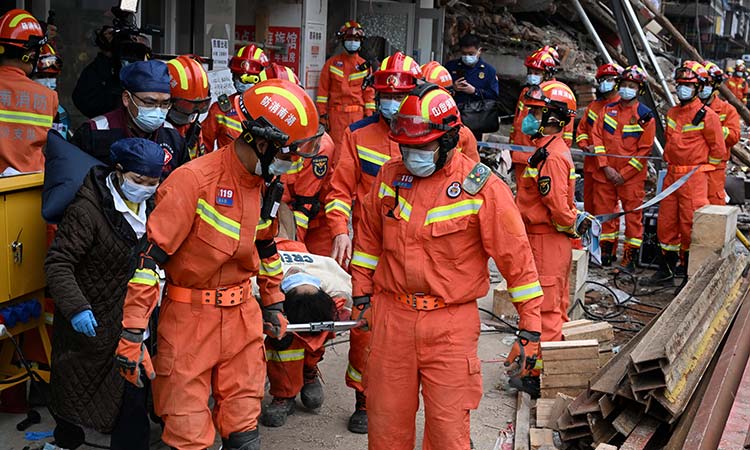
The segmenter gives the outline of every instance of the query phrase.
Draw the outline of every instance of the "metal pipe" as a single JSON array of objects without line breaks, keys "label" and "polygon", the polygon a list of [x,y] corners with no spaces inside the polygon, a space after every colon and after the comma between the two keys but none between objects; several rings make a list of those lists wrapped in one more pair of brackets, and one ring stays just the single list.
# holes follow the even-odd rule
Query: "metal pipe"
[{"label": "metal pipe", "polygon": [[649,60],[653,66],[659,81],[666,95],[666,97],[671,106],[677,106],[670,92],[669,87],[648,41],[639,22],[634,10],[629,0],[622,0],[630,19]]},{"label": "metal pipe", "polygon": [[599,37],[596,31],[588,17],[579,0],[572,0],[576,10],[582,22],[594,41],[595,44],[604,58],[607,63],[612,63],[613,61],[606,49],[603,43]]}]

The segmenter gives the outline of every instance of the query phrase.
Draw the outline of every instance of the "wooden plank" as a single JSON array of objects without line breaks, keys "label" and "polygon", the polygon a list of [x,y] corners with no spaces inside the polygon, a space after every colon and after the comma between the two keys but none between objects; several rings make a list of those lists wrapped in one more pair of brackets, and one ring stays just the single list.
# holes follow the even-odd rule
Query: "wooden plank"
[{"label": "wooden plank", "polygon": [[599,342],[604,342],[614,340],[614,331],[612,325],[606,322],[597,322],[595,323],[576,327],[567,330],[563,329],[562,331],[563,337],[565,341],[576,340],[595,339]]},{"label": "wooden plank", "polygon": [[565,323],[563,323],[562,328],[563,331],[574,328],[578,326],[580,326],[594,323],[594,321],[587,319],[581,319],[577,320],[573,320]]},{"label": "wooden plank", "polygon": [[640,421],[643,415],[643,411],[633,406],[630,406],[624,410],[613,420],[612,424],[616,431],[626,437],[630,435]]},{"label": "wooden plank", "polygon": [[554,402],[550,411],[549,416],[549,427],[555,430],[559,430],[558,421],[561,417],[567,410],[567,406],[574,400],[574,397],[567,395],[563,393],[558,393],[554,398]]},{"label": "wooden plank", "polygon": [[535,428],[531,428],[529,434],[530,442],[530,446],[532,450],[539,450],[540,447],[547,446],[554,446],[553,430],[549,429]]},{"label": "wooden plank", "polygon": [[592,437],[595,444],[607,442],[617,437],[617,432],[607,420],[602,418],[600,414],[591,414],[587,414],[587,420],[592,433]]},{"label": "wooden plank", "polygon": [[528,393],[520,391],[517,393],[516,406],[515,435],[514,440],[514,450],[529,450],[529,435],[530,421],[531,399]]},{"label": "wooden plank", "polygon": [[559,394],[563,394],[567,395],[571,397],[575,397],[579,395],[582,391],[586,389],[585,387],[574,387],[566,388],[557,387],[553,388],[541,388],[541,398],[555,398]]},{"label": "wooden plank", "polygon": [[536,427],[541,428],[550,428],[550,415],[552,411],[555,401],[554,399],[543,399],[541,398],[536,401]]},{"label": "wooden plank", "polygon": [[618,447],[613,445],[602,443],[601,443],[594,449],[597,450],[618,450]]},{"label": "wooden plank", "polygon": [[553,375],[582,373],[589,375],[589,377],[593,376],[599,369],[599,358],[595,359],[585,359],[563,360],[544,360],[543,373],[547,375]]},{"label": "wooden plank", "polygon": [[585,347],[589,347],[594,346],[598,348],[598,341],[594,340],[573,340],[571,341],[549,341],[541,342],[541,349],[551,351],[563,349],[571,349]]},{"label": "wooden plank", "polygon": [[582,288],[588,277],[589,252],[585,250],[574,249],[572,252],[571,263],[571,269],[569,273],[569,281],[570,293],[573,297],[577,291]]},{"label": "wooden plank", "polygon": [[590,374],[571,374],[549,375],[542,374],[540,378],[541,380],[541,388],[543,389],[555,387],[566,388],[575,387],[584,388],[588,387],[588,382],[590,378]]},{"label": "wooden plank", "polygon": [[656,419],[646,416],[639,423],[625,441],[620,448],[620,450],[643,450],[654,435],[660,423]]},{"label": "wooden plank", "polygon": [[557,361],[583,359],[598,359],[599,352],[598,345],[598,341],[594,340],[584,340],[582,341],[573,341],[541,342],[542,359],[545,361]]}]

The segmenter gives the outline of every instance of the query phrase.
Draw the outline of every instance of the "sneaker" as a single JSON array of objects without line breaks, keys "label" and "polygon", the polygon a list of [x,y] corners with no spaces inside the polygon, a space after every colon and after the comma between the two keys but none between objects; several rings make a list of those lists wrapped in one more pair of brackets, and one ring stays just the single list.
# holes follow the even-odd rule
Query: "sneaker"
[{"label": "sneaker", "polygon": [[302,403],[306,408],[313,410],[320,408],[324,401],[324,393],[317,366],[311,369],[305,368],[303,373],[304,381],[300,396]]},{"label": "sneaker", "polygon": [[355,411],[351,416],[348,423],[348,430],[353,433],[360,434],[367,434],[368,430],[368,421],[366,407],[366,395],[358,391],[356,393],[356,400]]},{"label": "sneaker", "polygon": [[259,419],[260,423],[267,427],[282,427],[286,422],[288,416],[293,414],[296,406],[294,398],[282,398],[274,397],[272,401],[264,409]]}]

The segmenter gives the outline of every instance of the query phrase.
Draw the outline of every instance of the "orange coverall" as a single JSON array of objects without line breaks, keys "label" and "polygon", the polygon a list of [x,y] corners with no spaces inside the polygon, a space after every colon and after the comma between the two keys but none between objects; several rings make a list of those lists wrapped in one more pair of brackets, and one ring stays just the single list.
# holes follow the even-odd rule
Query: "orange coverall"
[{"label": "orange coverall", "polygon": [[238,119],[238,115],[233,106],[235,97],[239,94],[236,93],[229,96],[229,102],[232,107],[230,111],[226,112],[222,111],[217,101],[210,106],[207,118],[202,123],[202,129],[203,143],[207,152],[211,152],[216,148],[221,148],[233,142],[242,132],[241,124]]},{"label": "orange coverall", "polygon": [[[594,187],[594,214],[598,215],[616,212],[620,200],[624,211],[633,210],[642,204],[645,196],[645,182],[647,175],[647,161],[637,156],[648,156],[651,152],[655,137],[656,123],[649,108],[635,100],[630,104],[620,101],[605,106],[594,125],[591,135],[595,153],[603,155],[616,155],[631,156],[631,158],[603,157],[595,157],[596,168],[590,177]],[[625,248],[640,248],[642,243],[643,229],[642,210],[625,214]],[[619,220],[613,220],[603,223],[600,240],[614,242],[613,255],[616,251],[616,244],[619,234]],[[624,185],[616,186],[607,179],[603,167],[612,167],[625,179]]]},{"label": "orange coverall", "polygon": [[[330,136],[325,132],[322,138],[318,155],[312,158],[295,157],[292,170],[281,177],[285,187],[283,201],[291,207],[294,213],[296,228],[296,240],[304,242],[309,251],[319,255],[330,256],[333,238],[326,220],[325,207],[325,202],[329,192],[333,175],[332,161],[334,152],[334,145]],[[319,211],[316,216],[310,219],[303,209],[309,209],[315,202],[319,202]]]},{"label": "orange coverall", "polygon": [[0,173],[10,167],[22,172],[44,171],[44,157],[42,150],[47,140],[47,132],[51,128],[58,109],[58,96],[56,92],[31,80],[20,68],[0,65]]},{"label": "orange coverall", "polygon": [[567,311],[569,306],[569,277],[572,254],[572,244],[571,239],[566,232],[572,232],[575,224],[577,213],[574,202],[575,171],[569,149],[560,134],[542,137],[534,141],[534,146],[541,147],[553,140],[547,147],[550,156],[536,169],[526,166],[524,173],[518,183],[516,202],[524,222],[544,293],[544,301],[541,308],[542,330],[542,341],[561,341],[562,324],[568,321]]},{"label": "orange coverall", "polygon": [[[425,408],[424,450],[468,450],[470,428],[469,411],[477,408],[482,395],[481,368],[477,353],[480,324],[475,300],[485,295],[489,287],[487,261],[492,256],[507,282],[520,319],[520,328],[538,332],[541,328],[540,309],[543,295],[522,221],[509,188],[493,175],[476,195],[469,195],[461,184],[478,163],[455,151],[443,169],[426,178],[412,177],[398,157],[384,164],[363,204],[364,218],[358,222],[352,265],[353,296],[372,295],[372,337],[366,375],[369,429],[368,442],[370,450],[412,450],[415,443],[415,417],[419,404],[420,385]],[[413,296],[408,305],[397,297]],[[426,303],[429,310],[417,308]]]},{"label": "orange coverall", "polygon": [[737,99],[738,98],[743,104],[747,104],[748,98],[748,84],[745,78],[732,75],[727,81],[727,86]]},{"label": "orange coverall", "polygon": [[[165,422],[162,439],[167,445],[183,450],[204,449],[213,446],[216,426],[222,437],[256,428],[264,390],[266,367],[261,307],[252,294],[250,278],[256,275],[263,305],[278,303],[285,298],[278,288],[282,278],[281,261],[273,243],[276,221],[259,222],[263,179],[248,172],[240,161],[233,144],[179,167],[160,187],[156,196],[156,205],[147,224],[148,240],[163,250],[170,258],[163,265],[167,278],[167,290],[161,307],[158,328],[158,353],[153,361],[157,377],[153,382],[155,410]],[[159,298],[158,276],[150,269],[139,269],[130,281],[123,311],[123,328],[145,329]],[[211,394],[216,403],[212,412],[207,405]]]},{"label": "orange coverall", "polygon": [[[534,146],[531,137],[522,132],[522,122],[528,112],[528,108],[525,107],[525,97],[528,87],[524,87],[521,92],[518,102],[510,132],[509,141],[512,144],[526,146]],[[520,152],[511,152],[511,158],[514,165],[514,171],[517,183],[523,176],[527,161],[531,154]],[[563,132],[563,137],[565,142],[569,147],[572,146],[574,131],[574,120],[570,120],[566,125]]]},{"label": "orange coverall", "polygon": [[373,114],[376,110],[375,97],[375,92],[373,88],[362,89],[362,83],[369,72],[368,69],[357,69],[366,60],[357,54],[351,54],[344,52],[327,59],[321,71],[316,101],[320,115],[328,114],[329,132],[336,146],[336,152],[334,156],[334,167],[338,161],[339,151],[345,130],[351,124]]},{"label": "orange coverall", "polygon": [[[600,98],[593,101],[589,104],[584,115],[579,122],[575,141],[578,148],[585,151],[592,144],[591,131],[595,122],[604,106],[619,100],[619,95],[615,93],[612,97]],[[597,169],[597,163],[594,161],[596,157],[584,157],[584,210],[591,212],[594,210],[594,184],[590,175]]]},{"label": "orange coverall", "polygon": [[705,116],[698,126],[691,125],[696,113],[705,105],[696,98],[686,104],[673,107],[668,111],[666,120],[667,124],[665,139],[664,158],[668,165],[664,186],[668,186],[698,165],[698,171],[692,175],[690,179],[674,193],[660,202],[657,235],[663,251],[689,251],[694,211],[708,203],[706,172],[714,170],[726,158],[726,150],[721,123],[718,115],[710,108],[705,108]]},{"label": "orange coverall", "polygon": [[739,142],[740,136],[740,120],[739,115],[734,107],[726,101],[714,94],[709,107],[717,113],[722,124],[723,135],[725,140],[726,154],[722,161],[714,171],[707,172],[708,184],[708,199],[710,204],[719,205],[726,205],[725,193],[726,169],[726,163],[730,157],[732,147]]}]

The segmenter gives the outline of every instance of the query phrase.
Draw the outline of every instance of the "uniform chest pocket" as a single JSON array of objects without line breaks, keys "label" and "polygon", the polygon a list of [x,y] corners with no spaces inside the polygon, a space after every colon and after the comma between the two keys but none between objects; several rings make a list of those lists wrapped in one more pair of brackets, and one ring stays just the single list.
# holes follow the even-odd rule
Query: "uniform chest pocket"
[{"label": "uniform chest pocket", "polygon": [[460,218],[437,222],[429,225],[431,238],[428,242],[428,247],[429,253],[434,255],[443,260],[456,260],[463,252],[470,251],[467,247],[468,238],[462,235],[467,232],[471,220],[471,216],[466,216]]},{"label": "uniform chest pocket", "polygon": [[204,200],[200,198],[197,208],[196,213],[198,217],[196,237],[211,248],[230,256],[236,253],[239,246],[240,238],[240,223],[222,214],[214,207]]}]

